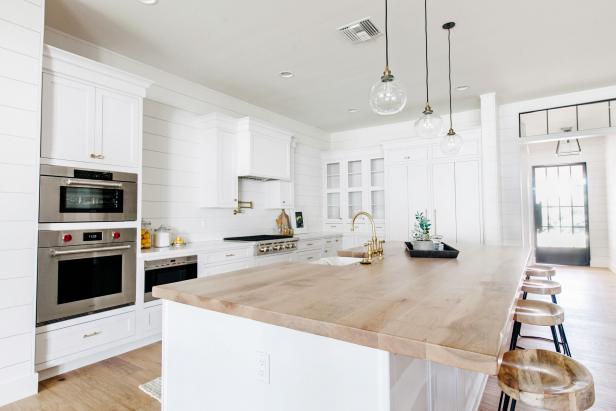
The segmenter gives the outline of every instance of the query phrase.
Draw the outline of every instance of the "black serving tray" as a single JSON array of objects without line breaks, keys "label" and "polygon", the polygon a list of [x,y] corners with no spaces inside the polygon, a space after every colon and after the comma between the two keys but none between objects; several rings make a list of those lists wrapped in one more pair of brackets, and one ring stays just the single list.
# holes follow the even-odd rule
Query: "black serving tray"
[{"label": "black serving tray", "polygon": [[411,257],[422,258],[457,258],[460,251],[443,242],[444,247],[444,251],[426,250],[414,250],[411,242],[405,242],[408,251]]}]

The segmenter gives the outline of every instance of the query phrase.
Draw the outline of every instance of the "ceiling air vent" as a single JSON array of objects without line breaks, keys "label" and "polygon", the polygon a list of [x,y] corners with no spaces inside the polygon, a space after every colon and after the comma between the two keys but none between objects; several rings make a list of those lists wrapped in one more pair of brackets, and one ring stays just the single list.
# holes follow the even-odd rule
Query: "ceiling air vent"
[{"label": "ceiling air vent", "polygon": [[337,29],[343,33],[354,43],[364,42],[376,37],[382,33],[377,26],[369,18],[365,18],[358,21],[343,26]]}]

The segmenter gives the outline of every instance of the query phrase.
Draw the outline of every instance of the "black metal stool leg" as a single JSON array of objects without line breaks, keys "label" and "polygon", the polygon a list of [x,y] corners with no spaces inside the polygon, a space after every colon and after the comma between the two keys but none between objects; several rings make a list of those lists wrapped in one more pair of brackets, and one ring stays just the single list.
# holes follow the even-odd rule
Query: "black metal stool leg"
[{"label": "black metal stool leg", "polygon": [[517,402],[515,399],[512,399],[511,407],[510,411],[515,411],[516,406]]},{"label": "black metal stool leg", "polygon": [[557,301],[556,295],[553,295],[552,293],[551,298],[551,299],[554,304],[558,304]]},{"label": "black metal stool leg", "polygon": [[555,326],[551,326],[550,328],[554,342],[555,348],[558,353],[561,353],[559,340],[558,339]]},{"label": "black metal stool leg", "polygon": [[517,345],[517,341],[520,334],[521,327],[521,323],[516,321],[514,323],[511,340],[510,347],[510,351],[516,349]]},{"label": "black metal stool leg", "polygon": [[564,327],[561,323],[558,327],[558,328],[562,343],[564,352],[566,356],[572,357],[569,345],[566,336],[565,332]]},{"label": "black metal stool leg", "polygon": [[524,300],[528,299],[527,298],[528,293],[526,292],[524,292],[522,298]]},{"label": "black metal stool leg", "polygon": [[507,411],[509,408],[509,403],[510,397],[506,394],[505,393],[504,400],[503,411]]},{"label": "black metal stool leg", "polygon": [[501,411],[502,411],[502,408],[504,396],[504,392],[502,390],[501,393],[499,401],[498,410]]}]

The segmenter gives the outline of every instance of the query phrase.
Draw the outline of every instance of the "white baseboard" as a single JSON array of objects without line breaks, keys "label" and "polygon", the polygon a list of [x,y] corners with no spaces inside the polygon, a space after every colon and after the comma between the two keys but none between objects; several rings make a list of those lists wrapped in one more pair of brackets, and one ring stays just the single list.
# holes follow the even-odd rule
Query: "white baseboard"
[{"label": "white baseboard", "polygon": [[33,373],[23,377],[5,382],[0,383],[0,407],[27,397],[37,394],[38,390],[38,373]]},{"label": "white baseboard", "polygon": [[125,353],[151,344],[161,340],[161,334],[159,333],[148,336],[144,338],[114,347],[80,358],[52,367],[38,370],[38,380],[42,381],[55,376],[61,374],[89,365],[99,362],[112,357],[120,355]]}]

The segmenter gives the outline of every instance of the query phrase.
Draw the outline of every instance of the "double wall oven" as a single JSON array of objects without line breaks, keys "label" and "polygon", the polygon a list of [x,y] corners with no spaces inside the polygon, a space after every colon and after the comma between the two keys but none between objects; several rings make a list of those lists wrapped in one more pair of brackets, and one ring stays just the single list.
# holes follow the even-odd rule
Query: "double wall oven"
[{"label": "double wall oven", "polygon": [[40,180],[40,200],[39,223],[87,222],[102,222],[135,221],[137,217],[137,174],[72,168],[68,167],[48,165],[41,165]]},{"label": "double wall oven", "polygon": [[[116,222],[137,222],[137,174],[49,165],[40,165],[40,195],[39,222],[51,229],[39,230],[37,301],[36,325],[42,325],[135,303],[137,228],[113,228]],[[101,228],[101,222],[108,222],[107,228]]]},{"label": "double wall oven", "polygon": [[96,312],[135,303],[136,269],[136,228],[123,228],[121,229],[46,231],[39,231],[37,306],[37,325],[42,325]]}]

